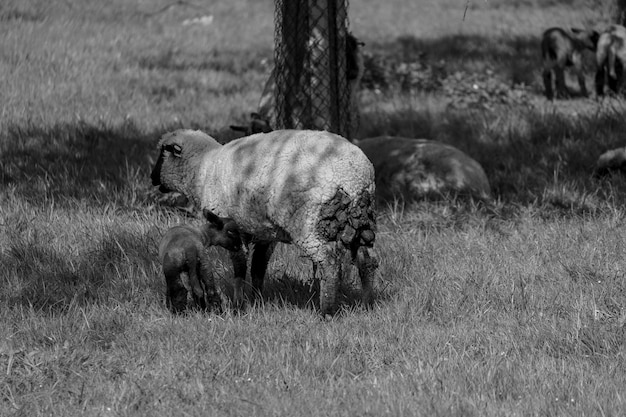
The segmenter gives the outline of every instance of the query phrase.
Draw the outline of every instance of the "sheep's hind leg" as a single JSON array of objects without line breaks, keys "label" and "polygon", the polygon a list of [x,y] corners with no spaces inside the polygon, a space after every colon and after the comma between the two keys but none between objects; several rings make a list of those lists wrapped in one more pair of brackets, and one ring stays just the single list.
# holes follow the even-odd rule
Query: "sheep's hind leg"
[{"label": "sheep's hind leg", "polygon": [[340,258],[335,243],[325,243],[322,255],[314,260],[316,267],[315,269],[320,271],[319,277],[320,299],[320,313],[325,316],[332,315],[336,312],[337,308],[336,302],[338,286],[341,278],[342,271]]},{"label": "sheep's hind leg", "polygon": [[355,260],[362,286],[362,301],[365,306],[369,306],[372,304],[374,293],[374,280],[376,271],[378,267],[378,261],[369,252],[368,248],[364,247],[359,247],[357,251]]},{"label": "sheep's hind leg", "polygon": [[269,260],[275,248],[275,242],[263,242],[261,243],[256,243],[253,251],[251,263],[251,277],[252,285],[256,293],[256,295],[261,296],[263,287],[264,278],[266,273]]}]

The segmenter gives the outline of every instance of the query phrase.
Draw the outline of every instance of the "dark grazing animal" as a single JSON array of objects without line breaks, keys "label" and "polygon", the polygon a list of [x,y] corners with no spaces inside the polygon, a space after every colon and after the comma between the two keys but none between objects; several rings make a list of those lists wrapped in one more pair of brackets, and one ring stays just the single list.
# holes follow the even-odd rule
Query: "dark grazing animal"
[{"label": "dark grazing animal", "polygon": [[[543,64],[543,79],[546,97],[550,100],[556,98],[564,98],[570,95],[566,85],[564,71],[566,67],[571,67],[578,79],[580,93],[584,96],[588,95],[582,67],[582,52],[586,49],[594,51],[600,35],[597,31],[573,28],[569,31],[558,27],[553,27],[545,31],[542,38],[541,45]],[[553,74],[556,93],[556,95],[553,89]]]},{"label": "dark grazing animal", "polygon": [[610,91],[615,94],[619,92],[623,84],[624,78],[624,65],[626,65],[626,28],[620,25],[614,24],[601,34],[597,44],[596,55],[596,62],[597,68],[595,80],[596,88],[596,93],[599,97],[604,95],[604,88],[607,84]]},{"label": "dark grazing animal", "polygon": [[239,251],[242,245],[238,227],[232,219],[220,217],[205,208],[202,213],[208,222],[200,227],[189,225],[181,225],[170,228],[163,237],[159,246],[159,255],[167,285],[167,299],[170,309],[174,312],[181,312],[187,307],[211,308],[217,310],[221,309],[221,301],[216,289],[206,250],[208,246],[214,245],[219,246],[231,251]]}]

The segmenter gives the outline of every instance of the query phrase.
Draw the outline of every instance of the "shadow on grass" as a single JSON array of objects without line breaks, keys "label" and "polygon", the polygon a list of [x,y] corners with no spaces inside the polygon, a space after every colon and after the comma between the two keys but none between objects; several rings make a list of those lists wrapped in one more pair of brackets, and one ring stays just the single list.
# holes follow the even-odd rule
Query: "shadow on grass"
[{"label": "shadow on grass", "polygon": [[[431,92],[435,100],[445,91],[446,99],[441,98],[443,108],[434,110],[420,104],[418,108],[404,107],[378,115],[375,110],[361,115],[362,125],[362,138],[386,135],[440,140],[462,150],[482,165],[490,181],[495,197],[507,203],[526,205],[546,201],[566,211],[577,211],[581,214],[592,212],[597,208],[594,201],[623,204],[626,186],[620,174],[598,179],[593,176],[597,158],[607,150],[624,146],[623,132],[626,128],[621,100],[606,99],[601,101],[581,98],[577,92],[577,85],[571,85],[573,98],[549,103],[544,99],[541,78],[540,33],[535,37],[490,37],[474,35],[457,35],[433,39],[418,39],[409,35],[384,43],[368,43],[366,48],[396,64],[418,62],[422,64],[416,68],[443,67],[443,73],[427,72],[416,76],[436,76],[443,85]],[[488,106],[476,105],[461,109],[446,107],[446,100],[468,100],[468,93],[463,78],[453,77],[452,84],[446,85],[445,75],[460,71],[466,74],[482,74],[479,98],[487,102]],[[525,84],[525,102],[507,101],[510,88],[519,83]],[[585,55],[588,78],[593,78],[594,68],[591,53]],[[489,78],[498,78],[497,91],[489,90]],[[391,76],[396,71],[388,68]],[[593,90],[588,79],[588,90]],[[503,105],[500,95],[506,97]]]},{"label": "shadow on grass", "polygon": [[[541,81],[541,74],[542,62],[540,44],[541,32],[534,36],[521,36],[493,37],[477,35],[452,35],[436,38],[425,38],[421,39],[414,36],[402,36],[387,42],[368,42],[365,51],[381,56],[383,60],[387,59],[399,63],[419,62],[429,66],[439,67],[443,71],[443,75],[452,73],[456,71],[464,71],[472,73],[480,73],[490,69],[500,78],[511,84],[523,84],[533,87],[533,91],[540,93],[544,90]],[[593,53],[589,51],[583,55],[583,67],[586,73],[595,73],[595,62]]]},{"label": "shadow on grass", "polygon": [[[292,305],[302,309],[319,310],[319,280],[313,280],[311,276],[309,281],[303,281],[301,277],[294,276],[285,272],[280,276],[269,277],[264,284],[262,299],[262,303],[269,303],[279,305]],[[341,308],[352,308],[361,304],[361,289],[346,277],[340,284],[337,293],[337,305]]]},{"label": "shadow on grass", "polygon": [[15,193],[33,205],[48,207],[51,201],[60,206],[71,206],[79,202],[99,206],[112,202],[122,205],[141,203],[151,188],[149,177],[152,161],[156,156],[156,141],[166,129],[156,132],[143,132],[131,122],[116,126],[101,125],[97,126],[79,122],[75,124],[59,124],[48,127],[12,125],[0,136],[0,187],[13,189]]},{"label": "shadow on grass", "polygon": [[[437,115],[418,109],[383,115],[387,122],[383,131],[374,126],[365,136],[389,135],[440,140],[461,150],[481,164],[490,182],[494,197],[507,204],[524,205],[539,203],[549,200],[566,211],[594,212],[598,202],[622,205],[626,202],[626,179],[619,171],[604,177],[595,177],[595,167],[599,156],[607,150],[623,147],[626,122],[621,111],[601,111],[578,114],[556,111],[549,113],[536,109],[504,106],[491,112],[469,111],[450,111]],[[374,120],[379,116],[373,113],[365,119]]]},{"label": "shadow on grass", "polygon": [[146,292],[161,293],[162,282],[149,279],[148,285],[136,281],[142,277],[151,276],[155,259],[154,236],[149,233],[141,237],[125,231],[110,231],[76,255],[61,253],[35,234],[24,236],[14,236],[8,248],[0,253],[0,262],[5,270],[2,293],[3,304],[8,307],[23,306],[48,314],[63,311],[72,306],[109,302],[113,300],[120,302],[131,300]]}]

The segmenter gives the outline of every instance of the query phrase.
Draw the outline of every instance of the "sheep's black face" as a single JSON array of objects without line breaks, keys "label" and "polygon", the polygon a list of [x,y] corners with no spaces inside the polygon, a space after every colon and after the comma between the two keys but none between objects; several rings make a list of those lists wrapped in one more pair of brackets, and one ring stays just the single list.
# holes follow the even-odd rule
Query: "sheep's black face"
[{"label": "sheep's black face", "polygon": [[179,145],[163,145],[160,152],[159,157],[152,171],[151,176],[152,186],[159,186],[159,191],[166,193],[174,191],[163,184],[161,180],[161,173],[163,165],[165,158],[172,156],[179,157],[181,153],[182,149]]},{"label": "sheep's black face", "polygon": [[163,162],[163,152],[161,152],[157,161],[151,173],[151,177],[152,185],[154,186],[161,185],[161,182],[160,175]]}]

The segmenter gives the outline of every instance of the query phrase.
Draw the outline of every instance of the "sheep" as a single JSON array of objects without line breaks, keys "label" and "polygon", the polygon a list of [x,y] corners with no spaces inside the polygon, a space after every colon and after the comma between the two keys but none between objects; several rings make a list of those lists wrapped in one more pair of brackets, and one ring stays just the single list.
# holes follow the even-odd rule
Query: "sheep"
[{"label": "sheep", "polygon": [[545,31],[542,36],[541,47],[543,63],[543,80],[547,99],[552,100],[554,97],[552,82],[552,73],[554,73],[555,79],[557,97],[567,97],[569,94],[565,82],[564,71],[566,66],[571,66],[578,79],[581,94],[586,97],[588,94],[582,69],[582,52],[586,49],[595,51],[599,36],[598,31],[572,28],[569,32],[559,27],[553,27]]},{"label": "sheep", "polygon": [[596,55],[596,63],[597,67],[595,79],[596,91],[597,96],[604,96],[604,84],[608,84],[609,89],[614,93],[618,93],[622,86],[623,82],[623,73],[626,62],[626,28],[620,25],[614,24],[601,34],[597,44]]},{"label": "sheep", "polygon": [[170,228],[164,235],[159,245],[159,257],[166,280],[167,290],[166,298],[170,307],[173,312],[181,312],[187,306],[198,306],[202,308],[213,308],[217,310],[221,309],[221,302],[215,286],[206,248],[211,245],[220,246],[230,251],[239,251],[243,247],[237,225],[232,219],[219,217],[205,208],[203,214],[208,223],[198,227],[186,224]]},{"label": "sheep", "polygon": [[[328,132],[304,130],[281,130],[244,137],[222,145],[204,132],[183,129],[163,134],[158,145],[160,153],[151,174],[152,184],[163,192],[178,191],[192,198],[197,206],[233,219],[237,223],[246,243],[254,243],[250,272],[253,287],[260,295],[269,258],[278,242],[292,243],[306,255],[321,272],[319,310],[324,316],[336,313],[336,292],[341,275],[344,256],[349,253],[358,270],[361,281],[363,302],[368,305],[372,302],[374,274],[377,268],[377,260],[370,252],[375,240],[376,218],[374,203],[375,187],[373,166],[361,150],[342,137]],[[247,258],[240,250],[231,256],[235,273],[234,303],[242,304]]]},{"label": "sheep", "polygon": [[[484,170],[478,162],[460,150],[450,145],[432,140],[390,136],[382,136],[351,141],[360,148],[372,163],[375,171],[376,193],[378,202],[385,203],[395,200],[410,202],[449,194],[468,196],[484,202],[490,202],[492,198],[490,183]],[[250,134],[272,131],[269,122],[256,113],[252,113],[249,126],[231,126],[232,129]]]}]

